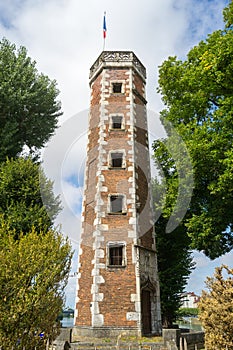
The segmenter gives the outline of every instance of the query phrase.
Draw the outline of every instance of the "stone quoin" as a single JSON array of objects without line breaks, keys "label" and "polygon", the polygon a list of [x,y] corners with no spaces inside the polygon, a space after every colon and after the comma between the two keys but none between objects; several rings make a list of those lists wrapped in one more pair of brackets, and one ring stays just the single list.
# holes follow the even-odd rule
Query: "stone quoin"
[{"label": "stone quoin", "polygon": [[146,69],[132,51],[103,51],[91,68],[90,75],[91,98],[90,105],[87,156],[85,174],[82,220],[81,238],[79,250],[79,258],[77,291],[75,311],[75,325],[73,331],[73,337],[80,335],[103,337],[114,336],[124,333],[138,336],[152,334],[161,334],[161,322],[159,288],[153,218],[150,170],[145,89],[146,77]]}]

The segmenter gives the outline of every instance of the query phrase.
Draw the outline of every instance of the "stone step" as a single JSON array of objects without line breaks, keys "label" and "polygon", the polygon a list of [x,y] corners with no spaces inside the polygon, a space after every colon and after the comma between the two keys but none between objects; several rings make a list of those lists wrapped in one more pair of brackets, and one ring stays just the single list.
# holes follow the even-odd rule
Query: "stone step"
[{"label": "stone step", "polygon": [[83,343],[80,342],[76,343],[71,343],[70,346],[71,346],[70,350],[120,350],[167,350],[167,347],[163,347],[165,346],[161,344],[150,343],[152,344],[140,344],[142,345],[136,344],[131,344],[133,343],[127,344],[122,344],[118,345],[114,344],[103,344]]}]

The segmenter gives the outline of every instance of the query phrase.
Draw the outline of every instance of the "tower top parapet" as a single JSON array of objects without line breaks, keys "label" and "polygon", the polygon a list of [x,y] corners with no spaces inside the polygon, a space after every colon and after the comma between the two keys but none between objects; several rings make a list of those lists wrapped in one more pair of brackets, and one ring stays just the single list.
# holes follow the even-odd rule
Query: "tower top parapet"
[{"label": "tower top parapet", "polygon": [[90,70],[90,76],[89,74],[90,81],[90,85],[92,82],[101,71],[105,68],[111,67],[112,68],[116,67],[117,68],[121,67],[123,68],[127,68],[131,67],[135,69],[139,75],[144,79],[142,80],[146,80],[146,70],[142,63],[140,61],[132,51],[103,51],[91,67]]}]

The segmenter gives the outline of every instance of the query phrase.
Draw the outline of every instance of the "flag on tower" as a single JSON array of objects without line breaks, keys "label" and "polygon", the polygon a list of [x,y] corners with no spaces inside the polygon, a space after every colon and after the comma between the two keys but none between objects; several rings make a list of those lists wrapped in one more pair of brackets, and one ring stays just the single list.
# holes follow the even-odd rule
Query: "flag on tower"
[{"label": "flag on tower", "polygon": [[103,37],[105,40],[106,36],[107,29],[106,26],[106,12],[104,13],[103,24]]}]

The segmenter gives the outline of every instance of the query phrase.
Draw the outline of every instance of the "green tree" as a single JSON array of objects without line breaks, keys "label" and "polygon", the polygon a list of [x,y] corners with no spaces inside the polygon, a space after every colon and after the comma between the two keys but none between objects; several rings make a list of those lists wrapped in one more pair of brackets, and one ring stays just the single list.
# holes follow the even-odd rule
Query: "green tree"
[{"label": "green tree", "polygon": [[214,277],[208,277],[206,283],[208,291],[203,291],[198,307],[199,309],[199,317],[205,330],[205,348],[209,350],[224,349],[233,350],[233,270],[224,265],[215,269]]},{"label": "green tree", "polygon": [[30,159],[19,158],[15,160],[11,159],[1,163],[0,166],[0,213],[9,224],[13,231],[15,232],[15,238],[21,233],[28,233],[33,225],[37,231],[41,230],[45,232],[53,225],[53,221],[60,210],[60,202],[58,197],[54,197],[53,192],[52,182],[46,178],[41,168]]},{"label": "green tree", "polygon": [[[0,345],[5,349],[12,348],[23,349],[45,349],[45,344],[48,339],[52,340],[56,337],[59,325],[56,321],[58,315],[61,311],[63,305],[64,295],[64,289],[66,285],[69,272],[72,254],[70,245],[67,240],[61,234],[51,230],[44,232],[37,232],[34,228],[25,235],[21,235],[18,240],[14,240],[15,233],[0,217],[0,315]],[[45,335],[41,338],[41,333]]]},{"label": "green tree", "polygon": [[[193,260],[189,246],[189,238],[183,234],[183,229],[179,226],[170,232],[166,232],[166,228],[168,221],[168,219],[163,213],[155,224],[158,270],[160,285],[160,298],[161,304],[162,324],[164,328],[170,328],[179,315],[182,302],[181,298],[186,286],[188,278],[194,266]],[[154,180],[153,187],[154,201],[157,211],[163,204],[164,184]]]},{"label": "green tree", "polygon": [[[233,138],[233,78],[232,74],[233,68],[233,6],[232,1],[224,11],[225,28],[214,32],[208,36],[206,40],[202,41],[189,52],[186,60],[182,61],[170,56],[161,66],[159,72],[159,90],[166,108],[161,113],[161,119],[170,138],[173,130],[182,138],[186,145],[192,161],[194,188],[192,198],[183,221],[179,226],[179,230],[183,230],[183,235],[190,237],[190,247],[202,251],[209,257],[213,259],[233,249],[232,218],[233,184],[233,152],[232,148]],[[178,168],[173,155],[169,151],[167,146],[168,140],[157,140],[153,145],[155,157],[163,172],[162,176],[166,177],[167,197],[164,214],[167,218],[171,214],[176,204],[180,183],[180,168],[182,172],[182,158]],[[188,190],[183,186],[183,201]],[[186,173],[186,166],[183,162],[183,173]]]},{"label": "green tree", "polygon": [[187,308],[181,307],[179,311],[179,317],[193,317],[198,316],[199,312],[199,309],[197,308]]},{"label": "green tree", "polygon": [[7,155],[10,158],[19,155],[26,145],[29,149],[31,155],[36,156],[39,149],[43,147],[53,133],[56,127],[58,118],[61,114],[60,102],[57,100],[58,92],[55,81],[51,81],[45,74],[39,74],[36,68],[36,63],[27,56],[27,51],[25,47],[20,47],[17,51],[15,45],[10,43],[7,39],[0,40],[0,137],[1,141],[0,150],[0,161],[5,160]]},{"label": "green tree", "polygon": [[[47,340],[56,337],[59,325],[55,322],[64,304],[64,289],[67,282],[72,256],[70,243],[61,234],[52,228],[54,220],[60,208],[60,200],[53,195],[52,184],[45,176],[39,165],[35,161],[41,147],[43,147],[55,130],[60,111],[60,103],[56,100],[58,93],[55,81],[50,81],[48,77],[37,72],[35,65],[27,55],[26,49],[22,46],[16,53],[16,47],[4,38],[0,43],[0,135],[1,139],[0,154],[0,312],[0,347],[7,348],[30,349],[35,348],[44,349]],[[24,149],[28,147],[31,158],[19,158]]]}]

